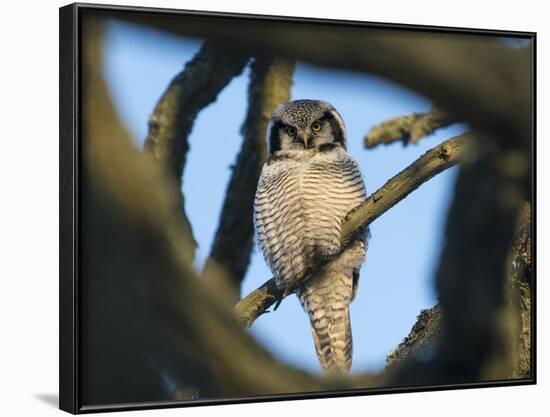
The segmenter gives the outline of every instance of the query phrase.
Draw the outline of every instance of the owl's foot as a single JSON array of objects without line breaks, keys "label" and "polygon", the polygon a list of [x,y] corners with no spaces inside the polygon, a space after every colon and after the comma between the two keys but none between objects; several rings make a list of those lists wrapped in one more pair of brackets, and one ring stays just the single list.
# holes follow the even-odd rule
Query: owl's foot
[{"label": "owl's foot", "polygon": [[274,307],[273,311],[276,311],[279,307],[281,303],[291,292],[288,286],[286,286],[283,291],[283,295],[282,296],[276,303]]}]

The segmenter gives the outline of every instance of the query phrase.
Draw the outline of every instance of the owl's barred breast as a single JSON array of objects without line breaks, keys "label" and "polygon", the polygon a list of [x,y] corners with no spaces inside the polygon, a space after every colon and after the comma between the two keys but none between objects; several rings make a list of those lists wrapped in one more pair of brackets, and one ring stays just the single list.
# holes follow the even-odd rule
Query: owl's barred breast
[{"label": "owl's barred breast", "polygon": [[255,214],[254,218],[258,239],[268,265],[275,276],[278,286],[282,288],[301,279],[306,271],[323,262],[326,257],[339,253],[341,225],[347,213],[366,199],[366,193],[362,177],[356,162],[342,148],[338,147],[321,153],[316,149],[305,151],[280,151],[263,167],[256,194],[254,210]]}]

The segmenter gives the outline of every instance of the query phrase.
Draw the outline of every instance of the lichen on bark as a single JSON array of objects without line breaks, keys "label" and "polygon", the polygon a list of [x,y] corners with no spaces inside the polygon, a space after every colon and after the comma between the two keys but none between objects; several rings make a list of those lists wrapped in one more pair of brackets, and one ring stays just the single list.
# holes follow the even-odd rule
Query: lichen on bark
[{"label": "lichen on bark", "polygon": [[410,143],[415,144],[423,137],[427,136],[435,132],[437,129],[444,128],[458,122],[456,118],[435,106],[425,113],[415,113],[390,119],[383,122],[373,127],[364,138],[364,144],[366,148],[372,148],[382,144],[387,145],[396,142],[401,142],[405,145]]}]

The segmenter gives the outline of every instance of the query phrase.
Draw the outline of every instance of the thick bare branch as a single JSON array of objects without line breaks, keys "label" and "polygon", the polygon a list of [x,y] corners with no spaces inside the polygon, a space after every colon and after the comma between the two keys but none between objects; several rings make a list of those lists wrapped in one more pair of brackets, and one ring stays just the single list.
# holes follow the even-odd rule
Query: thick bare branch
[{"label": "thick bare branch", "polygon": [[[82,206],[81,210],[82,250],[80,281],[82,325],[79,332],[82,342],[80,371],[86,376],[81,387],[81,402],[85,405],[164,399],[165,395],[161,377],[147,359],[147,353],[154,355],[159,352],[138,334],[145,329],[158,337],[165,336],[159,326],[158,333],[154,326],[149,327],[145,312],[130,302],[135,291],[131,288],[133,260],[150,257],[136,239],[119,240],[118,232],[119,218],[133,225],[135,207],[142,207],[147,218],[161,217],[168,221],[175,233],[185,231],[181,216],[173,216],[177,211],[177,185],[168,178],[160,180],[162,176],[159,169],[149,164],[140,177],[135,177],[135,155],[144,156],[131,146],[132,140],[120,121],[101,75],[102,51],[101,24],[87,16],[82,23],[83,50],[82,79],[82,122]],[[190,242],[181,237],[183,259],[189,259]],[[106,200],[100,194],[116,195],[122,190],[114,206],[112,200]],[[179,363],[193,363],[185,353],[178,358]],[[154,184],[161,181],[165,184],[161,191]],[[201,375],[194,368],[189,374]],[[200,387],[208,392],[207,382]],[[170,352],[162,352],[166,357],[172,357]],[[155,200],[154,208],[150,203]]]},{"label": "thick bare branch", "polygon": [[[531,291],[532,279],[531,256],[531,207],[530,203],[525,203],[518,219],[518,225],[510,256],[506,259],[507,268],[506,299],[505,306],[498,314],[498,327],[502,329],[502,343],[497,355],[493,355],[491,366],[487,367],[485,373],[496,378],[514,379],[531,377],[531,348],[532,344],[531,335],[532,326],[531,319]],[[430,309],[422,310],[408,336],[387,357],[387,363],[389,367],[394,367],[408,360],[426,362],[435,356],[440,341],[442,330],[442,310],[439,304]]]},{"label": "thick bare branch", "polygon": [[[177,181],[181,190],[183,172],[189,147],[188,137],[198,114],[201,110],[214,101],[219,93],[233,78],[241,73],[248,59],[248,54],[231,52],[224,48],[211,42],[205,42],[193,59],[187,63],[183,71],[174,78],[159,100],[149,120],[149,129],[144,148],[149,153],[155,156],[160,162]],[[184,194],[179,192],[180,205],[184,214],[188,231],[187,235],[192,237],[192,230],[184,209]]]},{"label": "thick bare branch", "polygon": [[279,393],[318,391],[338,387],[334,381],[320,379],[294,368],[281,364],[255,342],[239,323],[225,299],[200,280],[187,259],[188,243],[183,234],[184,226],[180,211],[174,203],[176,185],[173,177],[132,146],[131,138],[120,122],[100,74],[101,62],[100,32],[95,20],[84,20],[83,31],[86,42],[83,70],[83,110],[87,117],[83,118],[84,171],[82,227],[84,231],[82,239],[83,254],[81,283],[82,297],[82,369],[84,373],[81,401],[87,405],[162,400],[169,399],[173,392],[163,392],[160,370],[176,380],[180,387],[197,387],[202,398],[229,396],[269,395]]},{"label": "thick bare branch", "polygon": [[[472,140],[471,134],[463,134],[463,135],[449,139],[427,152],[412,164],[391,179],[382,187],[374,193],[363,203],[348,214],[342,226],[341,237],[342,246],[347,245],[357,231],[368,225],[385,212],[406,197],[421,185],[439,173],[457,164],[467,156],[467,143]],[[237,313],[242,323],[249,326],[272,305],[282,300],[284,296],[293,292],[295,288],[287,289],[286,295],[276,286],[272,278],[241,300],[236,306]]]},{"label": "thick bare branch", "polygon": [[506,161],[506,151],[486,151],[485,155],[476,162],[461,170],[457,183],[454,200],[447,221],[446,240],[436,277],[437,288],[444,313],[445,324],[439,357],[441,369],[433,369],[437,374],[436,380],[452,382],[476,380],[480,377],[481,366],[487,358],[491,356],[496,348],[497,333],[496,318],[504,300],[503,295],[507,272],[506,260],[513,241],[515,224],[519,206],[526,196],[517,180],[526,176],[527,168],[520,177],[509,178],[500,165]]},{"label": "thick bare branch", "polygon": [[400,140],[405,145],[409,143],[416,144],[420,138],[430,135],[438,129],[446,127],[459,121],[446,112],[434,106],[429,112],[423,113],[416,113],[387,120],[371,129],[364,139],[364,144],[366,148],[372,148],[382,144],[387,145]]},{"label": "thick bare branch", "polygon": [[485,380],[502,380],[511,377],[513,362],[502,350],[508,343],[505,332],[502,328],[502,312],[506,301],[505,292],[510,260],[508,255],[512,246],[516,222],[520,207],[529,195],[528,179],[530,170],[529,157],[526,149],[509,148],[515,141],[500,137],[498,141],[488,136],[478,140],[478,157],[471,163],[462,165],[455,189],[455,195],[447,221],[445,242],[436,276],[436,283],[442,312],[442,332],[436,353],[430,362],[408,361],[395,376],[395,381],[407,384],[445,383],[449,384]]},{"label": "thick bare branch", "polygon": [[352,25],[332,25],[329,31],[322,23],[294,24],[283,23],[260,18],[247,20],[245,25],[238,19],[216,19],[215,24],[205,25],[204,18],[186,16],[184,25],[177,19],[161,16],[150,19],[135,15],[126,15],[125,19],[181,35],[212,36],[234,49],[249,48],[262,52],[269,51],[274,54],[307,61],[324,66],[374,73],[408,87],[424,95],[461,120],[467,121],[473,129],[491,133],[496,137],[508,137],[510,141],[528,143],[531,138],[531,48],[512,50],[497,40],[484,36],[448,32],[398,31],[393,28],[371,28]]},{"label": "thick bare branch", "polygon": [[513,367],[511,375],[514,378],[528,378],[532,376],[532,335],[533,331],[532,320],[532,288],[533,282],[532,251],[532,240],[531,231],[533,226],[531,216],[532,209],[531,204],[526,203],[519,218],[519,227],[512,251],[512,264],[510,269],[511,281],[511,301],[516,307],[516,326],[511,329],[512,343],[516,348],[513,355]]},{"label": "thick bare branch", "polygon": [[[317,378],[277,362],[244,331],[223,299],[198,279],[188,262],[181,213],[174,205],[176,185],[173,179],[133,149],[127,134],[121,126],[99,73],[100,57],[94,55],[95,48],[84,48],[83,81],[83,114],[94,115],[83,119],[84,173],[82,227],[89,232],[83,235],[82,289],[82,356],[85,393],[95,392],[97,403],[155,400],[150,394],[159,392],[158,381],[147,369],[147,355],[163,359],[181,386],[198,386],[209,390],[211,396],[261,395],[281,393],[317,391],[350,387],[350,380],[339,382]],[[530,122],[523,117],[529,113],[529,100],[524,97],[523,80],[516,80],[517,65],[497,67],[490,63],[505,57],[496,49],[495,56],[482,57],[474,43],[470,52],[445,60],[438,55],[437,45],[432,45],[441,66],[423,67],[420,62],[429,56],[426,43],[413,53],[402,50],[404,56],[396,58],[398,50],[394,45],[384,50],[384,40],[373,40],[374,49],[363,48],[374,57],[381,51],[388,59],[379,64],[351,52],[344,41],[336,48],[310,36],[310,41],[296,46],[319,56],[316,42],[326,50],[342,51],[342,56],[353,57],[347,65],[364,69],[371,65],[379,71],[389,66],[389,75],[397,78],[399,67],[408,69],[402,81],[429,95],[447,86],[448,101],[434,99],[469,122],[468,115],[478,125],[495,134],[482,155],[461,171],[447,227],[447,242],[440,264],[437,279],[445,321],[441,347],[435,359],[425,364],[406,364],[393,378],[392,386],[407,384],[469,382],[477,380],[481,366],[494,346],[494,318],[502,297],[503,260],[512,236],[511,230],[519,199],[525,199],[530,167],[527,149],[510,144],[528,143]],[[388,386],[388,379],[366,377],[351,383],[361,387]],[[378,200],[371,196],[373,211],[389,209],[390,196],[382,192]],[[453,164],[446,151],[439,149],[438,158],[449,166]],[[178,18],[174,27],[188,29]],[[431,177],[418,166],[426,181]],[[404,192],[399,186],[391,192]],[[441,171],[444,167],[436,165],[433,169]],[[475,63],[473,71],[466,67]],[[509,111],[512,105],[518,114]]]},{"label": "thick bare branch", "polygon": [[[456,236],[448,242],[443,260],[456,263],[445,271],[445,275],[439,275],[439,285],[442,303],[421,313],[409,334],[387,358],[388,370],[394,371],[390,379],[401,384],[444,383],[489,380],[528,379],[532,377],[532,330],[531,287],[533,276],[531,265],[531,205],[522,201],[529,193],[522,185],[529,171],[515,151],[492,149],[492,153],[464,168],[468,173],[467,189],[459,182],[461,198],[454,203],[472,205],[472,212],[466,213],[461,225],[449,224],[448,229],[459,228],[453,233],[470,234],[476,230],[477,239],[457,248]],[[483,175],[478,172],[474,182],[468,170],[479,170],[481,164]],[[513,160],[516,166],[511,176],[507,167]],[[452,321],[446,319],[443,308],[453,316]],[[487,242],[496,235],[499,240],[491,245]],[[514,215],[518,224],[515,233],[510,233],[514,226]],[[515,235],[511,247],[509,237]],[[509,216],[508,221],[503,221],[503,216]],[[489,227],[499,230],[490,232]]]},{"label": "thick bare branch", "polygon": [[[248,96],[248,110],[246,118],[242,126],[243,142],[228,186],[219,224],[209,258],[206,263],[204,271],[204,278],[213,282],[214,286],[230,295],[236,302],[240,297],[240,284],[246,272],[253,246],[253,202],[258,179],[262,165],[266,158],[266,147],[265,132],[271,115],[276,105],[289,101],[294,62],[285,59],[257,57],[252,65]],[[222,267],[226,274],[218,273],[218,267]]]}]

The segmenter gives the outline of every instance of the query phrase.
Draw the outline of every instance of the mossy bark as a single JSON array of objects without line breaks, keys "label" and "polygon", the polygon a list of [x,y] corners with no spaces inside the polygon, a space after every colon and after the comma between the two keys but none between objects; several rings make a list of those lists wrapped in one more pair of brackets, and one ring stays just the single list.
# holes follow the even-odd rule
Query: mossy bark
[{"label": "mossy bark", "polygon": [[379,145],[387,145],[396,142],[401,142],[406,145],[410,143],[415,144],[423,137],[430,135],[439,129],[444,128],[458,122],[458,120],[450,115],[446,112],[433,106],[430,111],[425,113],[416,113],[391,119],[373,127],[364,138],[364,144],[366,148],[373,148]]}]

